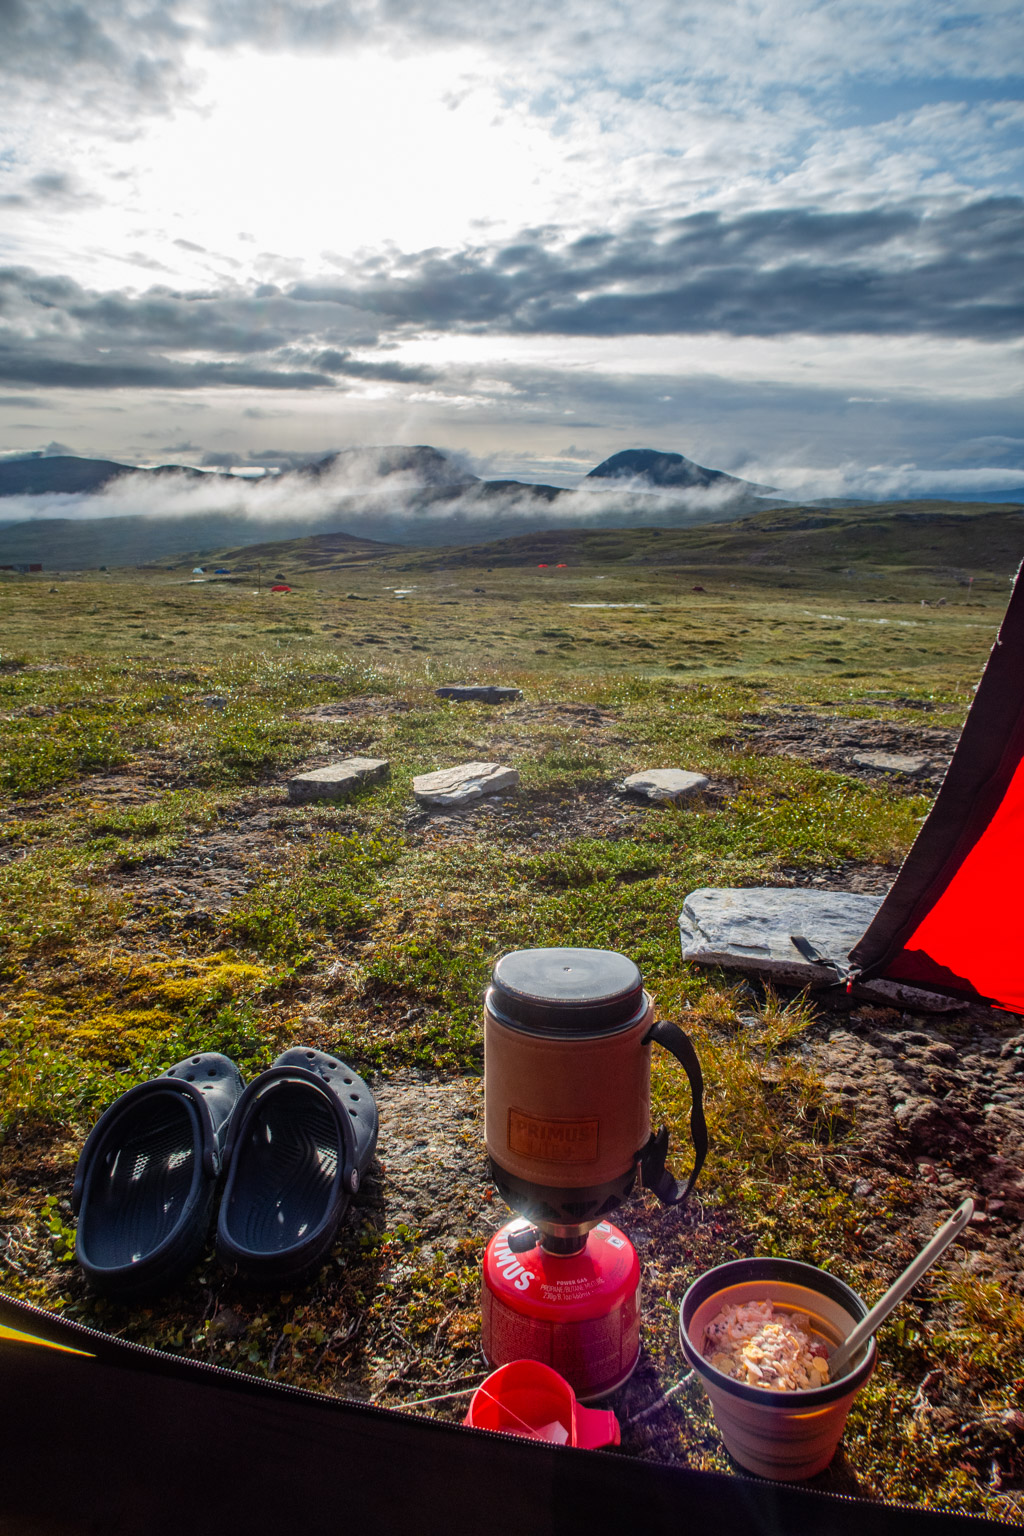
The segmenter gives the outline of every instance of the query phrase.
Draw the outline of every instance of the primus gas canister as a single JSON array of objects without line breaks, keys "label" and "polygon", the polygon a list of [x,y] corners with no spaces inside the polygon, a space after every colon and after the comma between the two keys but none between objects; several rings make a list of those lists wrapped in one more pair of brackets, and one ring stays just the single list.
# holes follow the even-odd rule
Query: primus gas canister
[{"label": "primus gas canister", "polygon": [[[492,1364],[523,1357],[539,1359],[564,1374],[582,1399],[612,1390],[633,1368],[639,1348],[639,1264],[630,1242],[604,1219],[629,1195],[637,1177],[665,1203],[681,1203],[692,1188],[707,1151],[700,1067],[690,1039],[674,1024],[657,1022],[638,969],[629,958],[612,951],[562,948],[515,951],[497,961],[485,1002],[485,1135],[492,1176],[502,1198],[524,1218],[501,1230],[489,1244],[484,1262],[483,1347]],[[667,1131],[650,1131],[650,1047],[656,1041],[678,1058],[690,1081],[694,1165],[685,1186],[679,1185],[666,1165]]]}]

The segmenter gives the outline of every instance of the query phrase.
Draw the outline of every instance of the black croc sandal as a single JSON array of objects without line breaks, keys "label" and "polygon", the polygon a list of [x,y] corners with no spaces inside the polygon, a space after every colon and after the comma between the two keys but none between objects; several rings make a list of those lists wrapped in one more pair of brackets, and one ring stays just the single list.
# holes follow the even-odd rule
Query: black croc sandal
[{"label": "black croc sandal", "polygon": [[128,1090],[107,1109],[89,1135],[77,1164],[72,1201],[78,1220],[75,1249],[77,1259],[94,1290],[130,1300],[164,1290],[184,1275],[200,1257],[208,1232],[226,1125],[244,1088],[238,1068],[227,1056],[210,1052],[190,1057],[153,1079]]},{"label": "black croc sandal", "polygon": [[313,1049],[300,1047],[287,1051],[246,1088],[231,1123],[225,1153],[226,1182],[218,1216],[217,1255],[226,1269],[256,1284],[275,1285],[300,1279],[316,1268],[330,1250],[338,1227],[375,1151],[378,1127],[377,1107],[367,1084],[343,1062]]}]

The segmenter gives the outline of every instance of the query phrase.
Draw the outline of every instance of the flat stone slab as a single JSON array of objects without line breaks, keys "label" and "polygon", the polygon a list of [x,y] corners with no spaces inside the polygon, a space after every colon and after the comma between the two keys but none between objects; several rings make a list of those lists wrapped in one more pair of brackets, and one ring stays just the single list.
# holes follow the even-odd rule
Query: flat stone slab
[{"label": "flat stone slab", "polygon": [[[780,984],[807,987],[836,984],[837,972],[827,960],[844,967],[851,951],[868,927],[884,898],[875,895],[782,888],[702,888],[687,895],[679,920],[683,960],[764,976]],[[853,997],[881,1004],[934,1013],[953,1013],[967,1006],[960,1000],[902,982],[876,978],[854,984]],[[797,935],[811,951],[802,954],[793,939]]]},{"label": "flat stone slab", "polygon": [[[788,985],[831,984],[838,978],[830,962],[844,967],[850,951],[863,935],[881,904],[881,896],[833,891],[814,891],[786,888],[701,888],[686,896],[679,920],[683,960],[756,972]],[[794,935],[806,940],[817,960],[802,952],[793,942]]]},{"label": "flat stone slab", "polygon": [[493,704],[516,701],[523,697],[522,690],[515,687],[476,685],[449,685],[435,689],[435,696],[457,702],[478,702]]},{"label": "flat stone slab", "polygon": [[413,794],[421,804],[444,806],[459,806],[492,794],[517,787],[520,775],[517,770],[494,763],[474,762],[413,777]]},{"label": "flat stone slab", "polygon": [[855,754],[852,762],[860,767],[895,773],[900,773],[912,776],[922,773],[930,767],[931,762],[929,758],[894,753],[879,752]]},{"label": "flat stone slab", "polygon": [[342,800],[366,783],[382,780],[388,777],[390,765],[388,760],[354,756],[324,768],[297,775],[287,782],[289,801],[294,804]]},{"label": "flat stone slab", "polygon": [[631,794],[643,797],[653,802],[668,803],[678,803],[703,791],[709,785],[709,779],[700,773],[678,769],[651,769],[632,774],[624,780],[624,788]]}]

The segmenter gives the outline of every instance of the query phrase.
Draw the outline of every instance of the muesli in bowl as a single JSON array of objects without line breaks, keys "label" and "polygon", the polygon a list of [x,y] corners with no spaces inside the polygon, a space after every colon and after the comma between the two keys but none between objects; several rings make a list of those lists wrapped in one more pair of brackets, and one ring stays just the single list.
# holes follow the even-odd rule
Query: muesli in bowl
[{"label": "muesli in bowl", "polygon": [[829,1380],[828,1347],[812,1333],[810,1318],[806,1313],[778,1310],[771,1299],[727,1304],[705,1325],[703,1352],[714,1368],[736,1381],[773,1391],[807,1390],[825,1385]]}]

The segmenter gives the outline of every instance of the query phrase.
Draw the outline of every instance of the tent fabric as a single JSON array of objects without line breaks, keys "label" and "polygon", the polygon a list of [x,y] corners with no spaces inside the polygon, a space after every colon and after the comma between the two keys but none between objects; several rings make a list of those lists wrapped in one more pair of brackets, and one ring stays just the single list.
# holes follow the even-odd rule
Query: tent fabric
[{"label": "tent fabric", "polygon": [[6,1536],[241,1536],[337,1536],[339,1530],[365,1536],[480,1536],[492,1529],[529,1532],[531,1536],[573,1536],[579,1531],[642,1530],[653,1536],[703,1528],[752,1536],[950,1536],[1004,1531],[1001,1522],[828,1495],[795,1486],[663,1466],[615,1454],[561,1448],[323,1396],[121,1342],[0,1295],[0,1427],[4,1469],[0,1478],[0,1527]]},{"label": "tent fabric", "polygon": [[1018,571],[1010,602],[949,768],[930,813],[881,908],[849,956],[855,977],[903,981],[1024,1013],[1024,947],[1021,943],[1021,871],[1024,867],[1024,580]]}]

